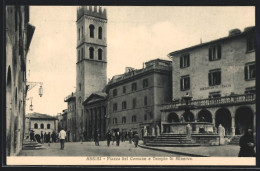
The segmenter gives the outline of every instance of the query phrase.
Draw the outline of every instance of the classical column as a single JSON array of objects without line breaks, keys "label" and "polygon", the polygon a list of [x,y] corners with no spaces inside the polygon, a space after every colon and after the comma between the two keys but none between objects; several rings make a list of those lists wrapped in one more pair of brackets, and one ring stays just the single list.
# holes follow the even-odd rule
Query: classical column
[{"label": "classical column", "polygon": [[212,122],[215,127],[215,118],[212,118]]},{"label": "classical column", "polygon": [[234,136],[235,134],[235,117],[232,117],[231,126],[231,135]]}]

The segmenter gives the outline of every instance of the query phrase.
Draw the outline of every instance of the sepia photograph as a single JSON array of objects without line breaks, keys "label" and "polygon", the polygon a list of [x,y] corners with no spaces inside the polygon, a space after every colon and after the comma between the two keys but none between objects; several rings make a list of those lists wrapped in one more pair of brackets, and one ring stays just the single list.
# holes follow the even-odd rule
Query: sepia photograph
[{"label": "sepia photograph", "polygon": [[6,165],[12,165],[121,165],[166,166],[183,165],[256,166],[256,49],[255,6],[90,6],[86,4],[85,6],[47,6],[9,5],[5,6],[5,44],[6,70],[5,75],[6,111],[5,116],[6,122],[5,139]]}]

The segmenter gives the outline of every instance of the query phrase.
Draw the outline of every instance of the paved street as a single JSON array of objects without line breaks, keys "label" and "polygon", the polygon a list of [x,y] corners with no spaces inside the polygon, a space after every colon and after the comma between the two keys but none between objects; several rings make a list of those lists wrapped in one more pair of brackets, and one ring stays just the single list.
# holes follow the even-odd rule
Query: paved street
[{"label": "paved street", "polygon": [[119,147],[114,144],[109,147],[106,146],[106,141],[101,141],[99,146],[95,146],[94,142],[83,142],[83,144],[80,143],[82,142],[66,142],[65,144],[65,148],[64,150],[60,150],[60,144],[58,143],[51,143],[50,148],[47,143],[42,145],[47,149],[31,150],[22,150],[19,156],[182,156],[184,155],[171,154],[169,153],[145,149],[139,147],[135,148],[133,143],[129,145],[129,142],[120,142],[120,146]]}]

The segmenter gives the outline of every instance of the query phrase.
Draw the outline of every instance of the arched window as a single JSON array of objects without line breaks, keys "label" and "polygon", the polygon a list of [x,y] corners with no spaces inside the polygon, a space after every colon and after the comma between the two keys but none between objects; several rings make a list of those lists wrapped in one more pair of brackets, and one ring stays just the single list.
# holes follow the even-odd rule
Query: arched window
[{"label": "arched window", "polygon": [[102,27],[99,27],[98,32],[98,38],[101,39],[102,39]]},{"label": "arched window", "polygon": [[82,47],[81,49],[81,60],[82,60],[84,56],[83,49]]},{"label": "arched window", "polygon": [[47,129],[50,129],[50,124],[47,124]]},{"label": "arched window", "polygon": [[41,129],[44,129],[44,124],[42,124],[40,125]]},{"label": "arched window", "polygon": [[94,59],[94,49],[95,48],[91,47],[89,49],[89,57],[90,59]]},{"label": "arched window", "polygon": [[102,49],[98,49],[98,60],[102,60]]},{"label": "arched window", "polygon": [[93,38],[94,38],[94,29],[95,29],[94,25],[90,25],[89,27],[90,31],[90,37]]},{"label": "arched window", "polygon": [[81,31],[82,29],[82,37],[83,39],[84,35],[83,25]]},{"label": "arched window", "polygon": [[38,124],[36,122],[34,125],[34,129],[38,129]]}]

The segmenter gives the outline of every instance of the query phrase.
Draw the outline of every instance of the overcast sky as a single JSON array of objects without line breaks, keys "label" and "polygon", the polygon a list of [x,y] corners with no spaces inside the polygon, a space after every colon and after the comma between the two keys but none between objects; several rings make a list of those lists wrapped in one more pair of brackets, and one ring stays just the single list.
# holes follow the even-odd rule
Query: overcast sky
[{"label": "overcast sky", "polygon": [[[229,30],[236,28],[242,30],[246,27],[255,25],[255,7],[150,7],[132,7],[108,6],[107,11],[108,20],[107,27],[107,77],[111,79],[113,75],[123,74],[125,67],[133,67],[137,69],[142,67],[142,63],[157,58],[170,60],[167,56],[168,53],[200,43],[200,39],[204,42],[227,36]],[[76,6],[69,7],[33,6],[30,9],[30,23],[36,27],[27,58],[27,80],[33,82],[43,82],[43,95],[40,99],[38,93],[39,84],[27,93],[27,98],[33,97],[34,112],[56,115],[68,107],[64,100],[65,97],[75,90],[76,80]],[[27,102],[26,111],[28,112],[30,101]]]}]

